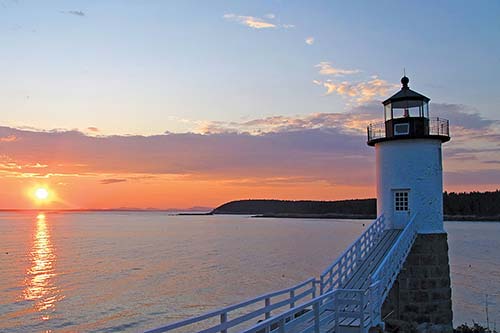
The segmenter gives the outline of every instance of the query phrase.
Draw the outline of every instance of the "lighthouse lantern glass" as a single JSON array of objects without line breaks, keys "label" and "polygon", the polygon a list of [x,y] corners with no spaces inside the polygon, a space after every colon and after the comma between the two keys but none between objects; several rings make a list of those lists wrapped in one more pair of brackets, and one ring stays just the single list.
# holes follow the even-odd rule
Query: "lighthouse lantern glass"
[{"label": "lighthouse lantern glass", "polygon": [[404,100],[402,101],[398,101],[387,104],[384,109],[385,117],[385,121],[392,119],[410,117],[418,117],[429,118],[429,109],[428,102],[420,100]]},{"label": "lighthouse lantern glass", "polygon": [[392,108],[391,104],[387,104],[386,106],[385,104],[385,121],[392,119]]}]

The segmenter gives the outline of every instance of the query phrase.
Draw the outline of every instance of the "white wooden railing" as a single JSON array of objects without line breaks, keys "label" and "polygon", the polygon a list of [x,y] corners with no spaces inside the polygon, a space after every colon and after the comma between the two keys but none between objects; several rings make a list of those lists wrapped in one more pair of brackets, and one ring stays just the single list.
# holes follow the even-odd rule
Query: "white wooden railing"
[{"label": "white wooden railing", "polygon": [[364,311],[367,307],[368,298],[365,290],[334,289],[314,299],[293,308],[281,314],[265,320],[241,332],[242,333],[265,333],[274,332],[283,333],[287,332],[316,333],[320,333],[320,327],[328,323],[329,327],[334,323],[337,332],[339,332],[339,326],[342,321],[350,320],[360,320],[360,327],[365,327],[364,319],[365,317]]},{"label": "white wooden railing", "polygon": [[320,293],[321,295],[333,289],[339,289],[344,287],[354,273],[357,267],[362,264],[363,260],[367,257],[371,249],[376,246],[378,242],[381,238],[385,229],[385,219],[384,214],[381,214],[368,228],[365,232],[346,249],[320,276]]},{"label": "white wooden railing", "polygon": [[371,284],[369,289],[370,305],[370,318],[372,326],[383,325],[381,317],[381,311],[382,305],[393,285],[404,263],[412,248],[414,242],[417,236],[417,229],[416,214],[414,214],[389,251],[381,263],[371,277]]},{"label": "white wooden railing", "polygon": [[[251,320],[256,321],[258,317],[270,318],[276,310],[286,308],[296,308],[297,304],[302,303],[309,298],[314,299],[316,296],[316,281],[313,277],[303,282],[290,288],[270,293],[230,306],[208,313],[147,331],[146,333],[155,333],[166,332],[189,327],[189,326],[205,324],[202,330],[191,328],[189,332],[215,333],[216,332],[227,333],[229,329],[235,327]],[[211,325],[207,329],[206,325]],[[214,324],[215,319],[218,323]],[[240,313],[247,312],[243,314]]]}]

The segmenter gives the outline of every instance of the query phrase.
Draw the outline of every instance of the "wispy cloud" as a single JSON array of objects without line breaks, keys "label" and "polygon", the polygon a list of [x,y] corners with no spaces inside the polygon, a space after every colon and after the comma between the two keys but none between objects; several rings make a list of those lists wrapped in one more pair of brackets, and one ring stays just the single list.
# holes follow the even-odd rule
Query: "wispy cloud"
[{"label": "wispy cloud", "polygon": [[326,88],[325,96],[335,93],[343,97],[348,98],[357,103],[365,103],[373,100],[379,97],[383,97],[388,95],[390,91],[397,89],[398,85],[392,84],[384,80],[375,77],[369,80],[358,82],[350,82],[346,81],[340,82],[335,82],[329,79],[325,81],[316,80],[312,82],[317,85],[321,85]]},{"label": "wispy cloud", "polygon": [[[319,68],[319,74],[324,75],[342,76],[356,74],[361,72],[361,70],[357,69],[345,69],[337,68],[333,67],[331,63],[329,62],[324,61],[314,66],[318,68]],[[314,42],[314,38],[311,43]],[[307,44],[307,39],[306,42]]]},{"label": "wispy cloud", "polygon": [[309,45],[313,45],[315,41],[314,37],[310,36],[311,37],[307,37],[305,40],[305,43]]},{"label": "wispy cloud", "polygon": [[100,180],[100,184],[106,185],[111,184],[125,182],[127,181],[127,179],[109,178],[108,179],[104,179]]},{"label": "wispy cloud", "polygon": [[0,142],[13,142],[18,140],[18,138],[14,135],[8,135],[10,136],[0,137]]},{"label": "wispy cloud", "polygon": [[233,21],[251,28],[258,29],[262,29],[277,28],[277,25],[261,18],[250,16],[246,16],[231,14],[226,14],[222,17],[229,21]]},{"label": "wispy cloud", "polygon": [[60,11],[61,13],[66,14],[78,16],[82,17],[86,16],[85,12],[84,12],[80,10],[71,10],[67,11]]},{"label": "wispy cloud", "polygon": [[271,133],[278,133],[318,129],[329,130],[327,129],[335,128],[344,133],[364,134],[367,124],[372,121],[378,119],[378,115],[354,111],[349,113],[316,113],[300,116],[273,116],[242,122],[208,122],[199,128],[199,132],[207,134],[238,133],[244,133],[252,135],[261,135]]},{"label": "wispy cloud", "polygon": [[295,27],[294,25],[290,24],[281,24],[271,21],[275,20],[276,16],[271,13],[264,15],[264,18],[252,16],[238,15],[231,13],[224,15],[222,17],[228,21],[236,22],[242,25],[255,29],[275,29],[280,28],[287,29]]}]

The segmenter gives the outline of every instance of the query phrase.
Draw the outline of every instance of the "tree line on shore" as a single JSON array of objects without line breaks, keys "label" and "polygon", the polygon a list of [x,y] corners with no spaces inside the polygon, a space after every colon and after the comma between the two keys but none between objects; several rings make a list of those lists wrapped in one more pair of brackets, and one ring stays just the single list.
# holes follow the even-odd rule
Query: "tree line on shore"
[{"label": "tree line on shore", "polygon": [[[358,199],[334,201],[314,201],[302,200],[298,201],[282,200],[262,200],[251,199],[247,200],[239,200],[226,203],[214,209],[211,213],[218,214],[238,214],[281,215],[323,215],[334,214],[349,216],[368,216],[372,217],[376,215],[376,199]],[[448,219],[452,218],[457,219],[477,219],[500,220],[500,190],[489,192],[464,192],[460,193],[450,192],[443,192],[443,202],[444,214]]]}]

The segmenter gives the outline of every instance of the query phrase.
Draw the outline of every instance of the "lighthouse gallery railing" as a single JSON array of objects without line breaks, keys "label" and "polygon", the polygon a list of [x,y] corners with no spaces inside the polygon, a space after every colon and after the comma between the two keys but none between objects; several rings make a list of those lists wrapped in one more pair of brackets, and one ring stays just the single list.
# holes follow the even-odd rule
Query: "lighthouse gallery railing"
[{"label": "lighthouse gallery railing", "polygon": [[[146,333],[160,333],[190,327],[198,332],[209,333],[221,332],[226,333],[232,328],[264,315],[265,320],[257,325],[253,326],[249,332],[253,332],[257,327],[265,331],[280,325],[280,320],[284,320],[291,325],[296,325],[316,314],[315,310],[322,310],[332,306],[343,309],[343,318],[363,318],[359,309],[366,308],[368,297],[366,291],[358,290],[338,290],[351,276],[356,268],[368,254],[370,250],[377,244],[385,228],[385,218],[383,214],[366,229],[364,233],[349,246],[321,275],[319,280],[311,278],[293,287],[270,293],[233,305],[198,316],[146,331]],[[313,306],[313,311],[302,314],[306,308]],[[318,282],[320,286],[320,297],[316,297]],[[340,311],[333,311],[329,317],[339,315]],[[281,314],[273,315],[273,311],[285,311]],[[300,319],[291,321],[300,314]],[[347,305],[350,311],[345,311]],[[326,320],[323,316],[321,323]],[[286,311],[286,306],[291,309]],[[193,326],[198,326],[195,330]]]},{"label": "lighthouse gallery railing", "polygon": [[[449,132],[449,120],[443,118],[437,117],[429,118],[429,131],[428,135],[432,136],[435,135],[440,136],[449,137],[450,133]],[[386,133],[385,122],[375,123],[369,124],[367,128],[368,140],[369,141],[386,138]]]}]

